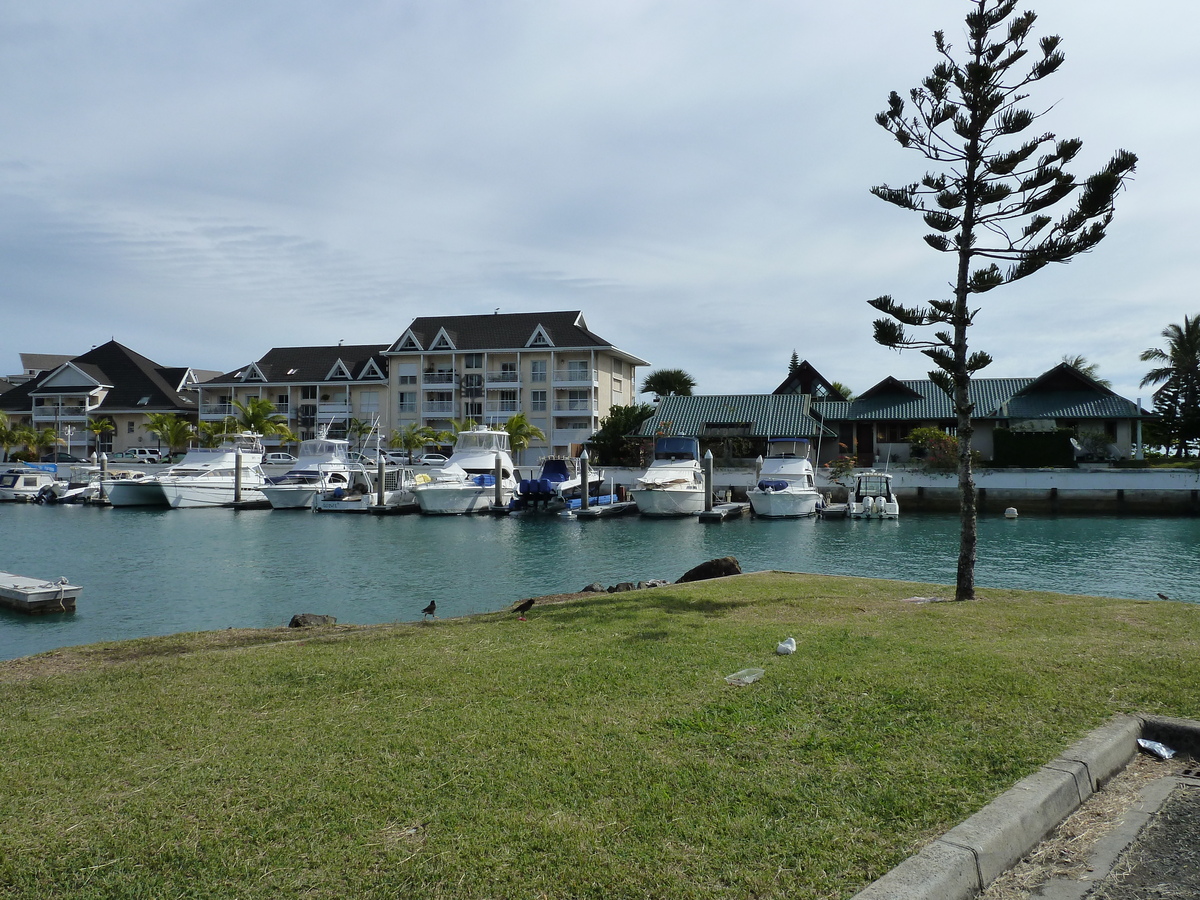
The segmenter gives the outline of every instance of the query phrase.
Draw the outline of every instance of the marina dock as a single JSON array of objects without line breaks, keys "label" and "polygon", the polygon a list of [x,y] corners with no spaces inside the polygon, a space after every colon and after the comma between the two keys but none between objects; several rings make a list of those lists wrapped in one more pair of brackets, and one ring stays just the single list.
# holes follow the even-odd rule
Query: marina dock
[{"label": "marina dock", "polygon": [[706,510],[699,513],[699,520],[706,523],[719,522],[742,516],[750,507],[749,502],[727,502],[714,504],[711,510]]},{"label": "marina dock", "polygon": [[67,583],[65,577],[55,581],[49,581],[17,575],[0,571],[0,605],[18,611],[31,614],[74,612],[77,598],[82,591],[81,587]]}]

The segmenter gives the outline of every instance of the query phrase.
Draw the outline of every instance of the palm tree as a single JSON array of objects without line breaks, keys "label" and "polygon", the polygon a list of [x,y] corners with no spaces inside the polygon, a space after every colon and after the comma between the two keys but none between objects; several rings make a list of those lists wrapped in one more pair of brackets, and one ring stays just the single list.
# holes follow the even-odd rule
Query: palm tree
[{"label": "palm tree", "polygon": [[388,443],[391,448],[402,448],[408,452],[409,464],[413,464],[413,452],[422,448],[437,439],[437,435],[430,426],[412,422],[407,425],[403,431],[397,430],[392,430]]},{"label": "palm tree", "polygon": [[1085,356],[1081,355],[1069,356],[1071,355],[1063,355],[1061,361],[1094,381],[1101,386],[1108,388],[1112,387],[1110,380],[1102,378],[1098,375],[1098,364],[1089,362]]},{"label": "palm tree", "polygon": [[262,436],[270,436],[278,434],[281,427],[287,428],[286,417],[276,412],[276,407],[270,400],[260,397],[250,397],[244,403],[234,400],[233,405],[238,411],[237,425],[244,430],[253,432]]},{"label": "palm tree", "polygon": [[195,435],[195,430],[192,424],[182,417],[174,413],[149,413],[147,417],[147,424],[143,426],[148,433],[158,438],[161,443],[167,446],[169,454],[173,454],[177,450],[184,450]]},{"label": "palm tree", "polygon": [[55,428],[47,427],[39,431],[29,429],[33,439],[32,443],[26,442],[26,446],[35,453],[38,458],[53,451],[60,445],[64,443]]},{"label": "palm tree", "polygon": [[4,461],[8,461],[8,453],[11,448],[15,446],[19,446],[21,443],[17,436],[17,430],[11,425],[9,416],[4,412],[0,410],[0,451],[2,451]]},{"label": "palm tree", "polygon": [[373,431],[375,423],[369,420],[350,418],[347,425],[346,433],[348,439],[356,442],[359,450],[361,450],[363,444]]},{"label": "palm tree", "polygon": [[198,444],[204,448],[215,448],[219,446],[227,433],[236,427],[236,421],[231,416],[221,420],[208,420],[200,422],[197,428]]},{"label": "palm tree", "polygon": [[31,425],[23,423],[5,428],[2,433],[5,456],[14,447],[25,448],[12,456],[14,460],[19,456],[24,459],[36,458],[37,454],[34,449],[38,438],[38,433]]},{"label": "palm tree", "polygon": [[520,453],[529,447],[533,441],[545,441],[545,433],[539,428],[531,424],[523,413],[517,413],[507,420],[504,427],[509,434],[511,448],[514,455],[519,457]]},{"label": "palm tree", "polygon": [[1200,314],[1193,317],[1184,316],[1183,325],[1170,324],[1160,333],[1167,343],[1166,349],[1150,348],[1140,354],[1140,361],[1163,362],[1162,366],[1151,370],[1141,381],[1142,386],[1162,384],[1161,388],[1154,394],[1156,407],[1170,427],[1165,437],[1168,448],[1174,443],[1177,457],[1188,457],[1191,444],[1200,438]]},{"label": "palm tree", "polygon": [[843,396],[847,401],[851,401],[855,399],[854,392],[846,385],[838,381],[831,382],[831,386],[835,391]]},{"label": "palm tree", "polygon": [[94,450],[98,453],[102,436],[107,433],[115,430],[115,424],[111,419],[105,418],[100,418],[96,419],[89,419],[87,424],[85,430],[93,435]]},{"label": "palm tree", "polygon": [[640,393],[652,393],[659,397],[673,395],[690,396],[696,384],[695,380],[685,371],[681,369],[660,369],[648,374],[641,385]]}]

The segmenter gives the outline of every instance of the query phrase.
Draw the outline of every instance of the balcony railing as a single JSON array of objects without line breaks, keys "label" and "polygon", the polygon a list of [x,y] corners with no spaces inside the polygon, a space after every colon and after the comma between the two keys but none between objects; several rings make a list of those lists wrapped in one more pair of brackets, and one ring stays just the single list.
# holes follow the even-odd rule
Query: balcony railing
[{"label": "balcony railing", "polygon": [[520,375],[518,371],[512,370],[502,370],[498,371],[488,371],[486,374],[486,384],[501,384],[510,385],[520,383]]},{"label": "balcony railing", "polygon": [[575,367],[577,368],[555,369],[553,375],[554,383],[559,384],[580,384],[589,385],[598,383],[598,369],[593,369]]},{"label": "balcony railing", "polygon": [[500,413],[515,414],[521,411],[519,400],[490,400],[485,405],[485,410],[486,414],[496,414]]},{"label": "balcony railing", "polygon": [[350,403],[345,401],[335,402],[326,401],[318,403],[317,408],[317,414],[319,419],[323,419],[326,417],[346,417],[352,414],[352,408]]},{"label": "balcony railing", "polygon": [[53,406],[49,405],[34,407],[32,416],[35,421],[62,421],[70,419],[87,419],[88,408],[84,405],[72,405]]},{"label": "balcony railing", "polygon": [[451,372],[427,372],[422,374],[422,383],[426,385],[446,385],[454,383],[455,373]]},{"label": "balcony railing", "polygon": [[598,399],[587,398],[585,399],[559,399],[554,401],[554,414],[569,414],[580,415],[598,413]]},{"label": "balcony railing", "polygon": [[200,416],[205,419],[214,418],[222,418],[234,415],[234,408],[231,403],[202,403],[200,406]]},{"label": "balcony railing", "polygon": [[422,407],[423,415],[430,416],[446,416],[453,415],[455,411],[456,405],[454,401],[426,401]]}]

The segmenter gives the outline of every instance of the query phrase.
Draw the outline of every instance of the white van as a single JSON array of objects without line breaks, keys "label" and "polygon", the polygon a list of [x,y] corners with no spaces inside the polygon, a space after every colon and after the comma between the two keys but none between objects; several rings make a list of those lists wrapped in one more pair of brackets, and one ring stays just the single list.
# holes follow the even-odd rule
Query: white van
[{"label": "white van", "polygon": [[125,458],[133,459],[147,463],[160,463],[162,455],[160,450],[156,448],[135,447],[130,449],[119,455]]}]

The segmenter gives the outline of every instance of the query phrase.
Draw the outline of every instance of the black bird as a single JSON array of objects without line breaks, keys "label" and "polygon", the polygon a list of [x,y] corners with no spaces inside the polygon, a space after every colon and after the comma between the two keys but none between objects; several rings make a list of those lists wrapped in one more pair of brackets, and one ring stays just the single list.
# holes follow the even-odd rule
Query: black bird
[{"label": "black bird", "polygon": [[1164,593],[1158,592],[1157,597],[1162,600],[1167,601],[1172,599]]},{"label": "black bird", "polygon": [[436,609],[436,600],[431,600],[429,604],[422,610],[424,616],[432,616],[436,617],[435,613]]},{"label": "black bird", "polygon": [[524,621],[525,617],[524,614],[532,608],[535,602],[535,598],[531,598],[521,602],[514,608],[514,612],[520,614],[520,619]]}]

